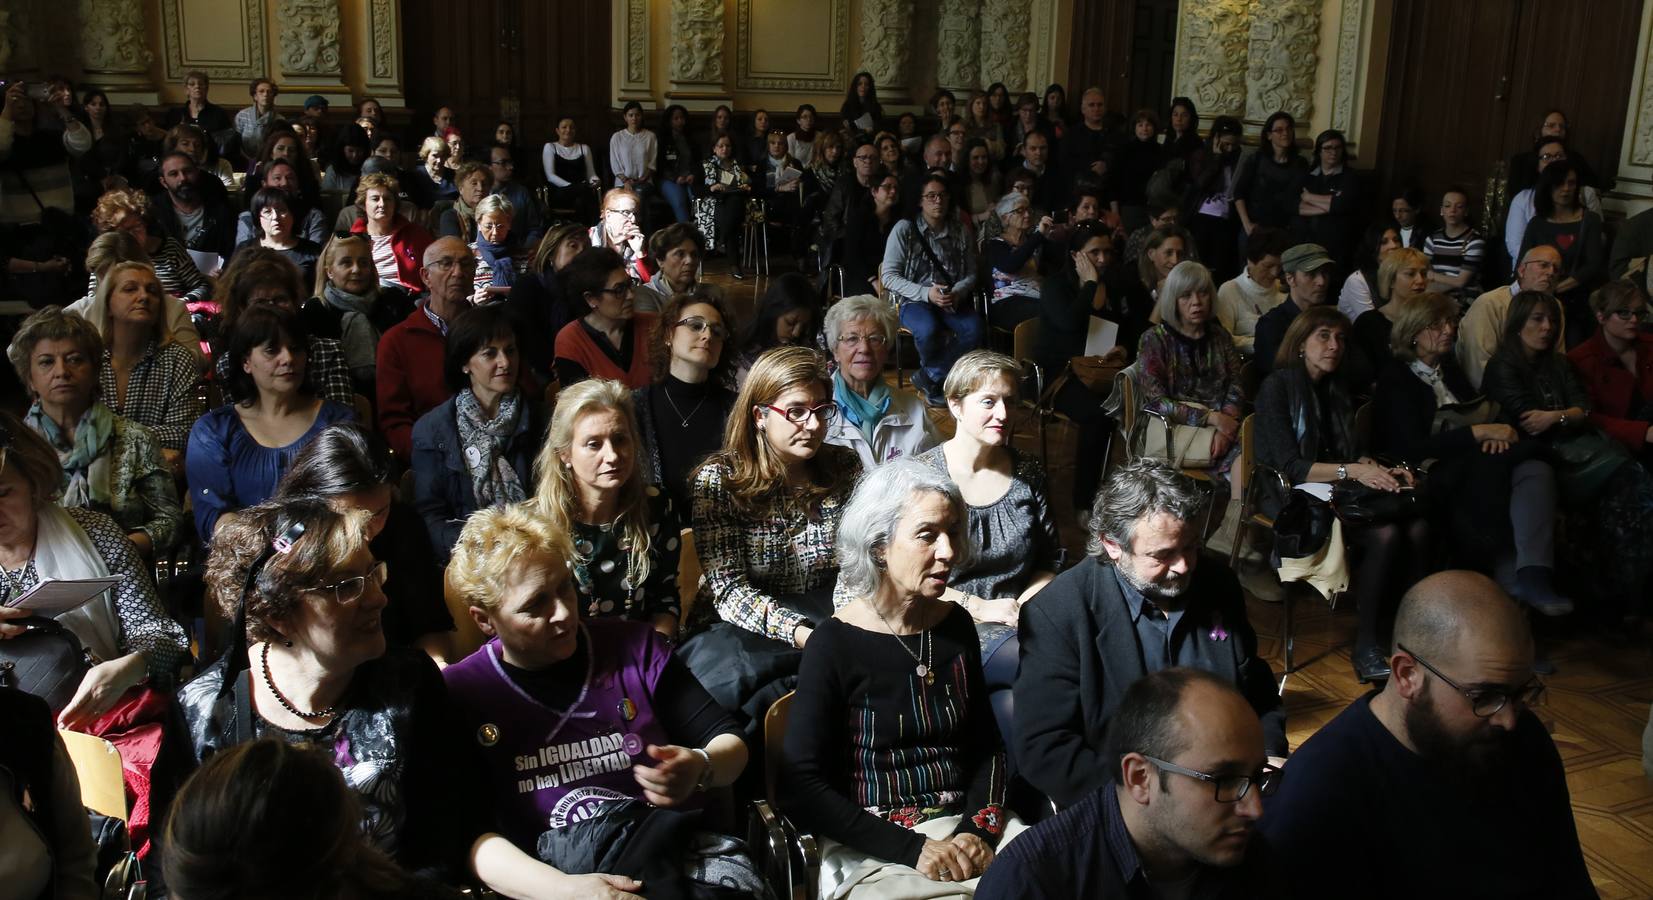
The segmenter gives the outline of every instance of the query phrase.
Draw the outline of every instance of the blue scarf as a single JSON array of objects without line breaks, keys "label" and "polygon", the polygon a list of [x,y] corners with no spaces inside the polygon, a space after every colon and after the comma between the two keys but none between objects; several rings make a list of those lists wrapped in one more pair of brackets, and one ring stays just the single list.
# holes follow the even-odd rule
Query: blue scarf
[{"label": "blue scarf", "polygon": [[887,385],[881,381],[877,382],[867,397],[863,398],[847,386],[840,372],[835,372],[833,376],[834,398],[841,413],[848,422],[858,428],[869,443],[873,442],[873,434],[877,424],[888,411],[892,401],[892,395]]},{"label": "blue scarf", "polygon": [[475,245],[482,258],[492,269],[491,286],[511,287],[514,282],[514,262],[505,244],[486,241],[479,236]]}]

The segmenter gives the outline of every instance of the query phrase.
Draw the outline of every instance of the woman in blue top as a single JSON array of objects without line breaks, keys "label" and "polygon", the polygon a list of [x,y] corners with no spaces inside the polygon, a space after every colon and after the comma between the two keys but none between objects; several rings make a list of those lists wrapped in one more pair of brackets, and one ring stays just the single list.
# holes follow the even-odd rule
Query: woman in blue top
[{"label": "woman in blue top", "polygon": [[411,466],[414,476],[415,504],[423,518],[440,562],[445,563],[467,517],[478,509],[521,502],[533,495],[533,462],[545,429],[536,398],[521,388],[523,372],[511,313],[502,305],[471,308],[455,319],[447,337],[443,375],[454,396],[422,416],[413,429]]},{"label": "woman in blue top", "polygon": [[228,343],[228,392],[243,399],[208,412],[191,428],[186,459],[186,473],[198,534],[203,541],[210,538],[220,514],[267,500],[291,461],[318,431],[335,422],[354,419],[351,408],[317,397],[306,382],[307,335],[297,315],[282,306],[256,305],[237,315]]}]

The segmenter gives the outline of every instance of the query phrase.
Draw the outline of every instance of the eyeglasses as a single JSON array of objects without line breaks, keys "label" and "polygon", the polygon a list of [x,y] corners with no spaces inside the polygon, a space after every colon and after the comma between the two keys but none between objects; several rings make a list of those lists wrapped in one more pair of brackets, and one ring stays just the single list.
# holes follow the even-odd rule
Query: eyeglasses
[{"label": "eyeglasses", "polygon": [[947,192],[926,192],[921,195],[921,199],[925,201],[945,201],[948,197]]},{"label": "eyeglasses", "polygon": [[1485,688],[1467,689],[1454,681],[1424,659],[1397,642],[1396,648],[1406,653],[1427,670],[1457,691],[1470,701],[1474,715],[1480,718],[1490,718],[1513,701],[1521,707],[1529,707],[1538,702],[1545,692],[1545,685],[1535,677],[1525,685],[1514,689],[1498,688]]},{"label": "eyeglasses", "polygon": [[713,337],[721,340],[727,338],[730,332],[727,327],[719,323],[708,322],[704,317],[692,316],[677,321],[674,325],[688,328],[693,334],[700,334],[709,330]]},{"label": "eyeglasses", "polygon": [[1279,786],[1281,770],[1271,765],[1266,765],[1253,775],[1215,776],[1144,755],[1144,759],[1162,770],[1190,777],[1213,785],[1215,789],[1215,799],[1221,803],[1236,803],[1243,799],[1255,784],[1258,788],[1261,796],[1271,796]]},{"label": "eyeglasses", "polygon": [[1645,306],[1632,309],[1628,308],[1613,310],[1611,315],[1623,321],[1627,321],[1634,320],[1640,322],[1645,322],[1649,320],[1650,316],[1650,310]]},{"label": "eyeglasses", "polygon": [[876,162],[878,158],[876,154],[867,154],[857,153],[854,157],[854,161],[860,163],[869,163]]},{"label": "eyeglasses", "polygon": [[1541,161],[1546,162],[1563,161],[1567,159],[1566,153],[1541,153],[1538,158]]},{"label": "eyeglasses", "polygon": [[767,409],[782,416],[789,422],[796,425],[802,425],[812,416],[817,417],[822,424],[827,424],[834,420],[838,411],[837,404],[832,400],[814,407],[799,405],[788,407],[784,409],[768,404],[761,404]]},{"label": "eyeglasses", "polygon": [[428,264],[429,268],[440,271],[445,271],[456,266],[463,270],[473,271],[478,267],[475,257],[468,257],[454,258],[444,257],[433,260]]},{"label": "eyeglasses", "polygon": [[611,208],[604,211],[605,213],[630,218],[636,218],[636,210],[633,208]]},{"label": "eyeglasses", "polygon": [[364,594],[369,581],[376,588],[382,588],[388,577],[388,564],[379,560],[367,574],[344,579],[335,583],[308,588],[307,590],[319,593],[332,591],[334,601],[340,605],[347,605],[356,602]]},{"label": "eyeglasses", "polygon": [[634,286],[630,281],[615,287],[608,287],[596,289],[595,293],[600,293],[611,294],[618,297],[623,297],[631,295],[634,290]]},{"label": "eyeglasses", "polygon": [[838,345],[854,348],[865,344],[870,348],[884,347],[888,342],[887,336],[883,334],[858,335],[851,334],[838,337],[837,341]]}]

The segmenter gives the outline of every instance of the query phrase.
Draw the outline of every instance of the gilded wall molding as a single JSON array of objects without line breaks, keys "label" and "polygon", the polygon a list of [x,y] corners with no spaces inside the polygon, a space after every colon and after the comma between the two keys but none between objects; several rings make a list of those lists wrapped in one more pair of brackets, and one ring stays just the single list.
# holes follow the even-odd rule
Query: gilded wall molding
[{"label": "gilded wall molding", "polygon": [[819,75],[757,71],[753,69],[751,57],[756,3],[752,0],[739,0],[737,7],[737,55],[736,88],[740,90],[760,90],[814,92],[836,92],[844,89],[849,79],[849,0],[824,0],[829,6],[829,30],[828,71]]},{"label": "gilded wall molding", "polygon": [[955,91],[976,89],[984,83],[979,63],[982,46],[982,15],[981,0],[940,0],[937,9],[937,48],[936,77],[939,86]]},{"label": "gilded wall molding", "polygon": [[860,7],[861,56],[858,68],[870,72],[881,92],[887,87],[904,89],[907,85],[907,69],[913,12],[913,0],[862,0]]},{"label": "gilded wall molding", "polygon": [[1247,108],[1247,65],[1251,27],[1251,3],[1247,0],[1183,0],[1175,65],[1177,94],[1193,99],[1203,117],[1242,116]]},{"label": "gilded wall molding", "polygon": [[1246,116],[1251,121],[1262,121],[1275,112],[1283,109],[1300,122],[1307,122],[1312,114],[1318,56],[1320,0],[1270,0],[1253,6],[1245,76]]},{"label": "gilded wall molding", "polygon": [[672,0],[671,12],[672,44],[670,59],[670,73],[673,84],[715,84],[721,87],[724,34],[724,13],[722,0]]},{"label": "gilded wall molding", "polygon": [[[183,30],[185,26],[182,0],[160,0],[166,80],[181,82],[188,71],[198,69],[214,79],[249,79],[270,74],[265,47],[265,10],[263,0],[233,0],[215,8],[224,16],[212,27],[236,29],[242,36],[244,55],[239,64],[218,60],[208,61],[187,59],[184,54]],[[227,21],[233,16],[238,16],[241,22]]]},{"label": "gilded wall molding", "polygon": [[1334,80],[1334,96],[1331,123],[1334,128],[1349,134],[1354,126],[1355,97],[1363,48],[1368,0],[1342,0],[1337,45],[1337,59]]},{"label": "gilded wall molding", "polygon": [[341,59],[339,37],[341,25],[337,0],[280,0],[280,62],[283,73],[289,75],[336,75],[340,73]]},{"label": "gilded wall molding", "polygon": [[980,37],[981,67],[980,82],[985,85],[1002,81],[1012,93],[1025,89],[1040,90],[1043,86],[1031,87],[1027,84],[1031,25],[1031,9],[1027,0],[982,0]]}]

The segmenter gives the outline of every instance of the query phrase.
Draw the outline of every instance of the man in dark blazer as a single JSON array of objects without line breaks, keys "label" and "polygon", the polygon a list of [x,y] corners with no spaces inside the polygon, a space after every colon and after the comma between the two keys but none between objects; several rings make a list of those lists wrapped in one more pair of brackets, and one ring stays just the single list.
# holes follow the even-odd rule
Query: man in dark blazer
[{"label": "man in dark blazer", "polygon": [[1071,805],[1108,780],[1112,767],[1105,758],[1107,724],[1131,684],[1148,673],[1181,665],[1201,669],[1228,680],[1245,696],[1262,721],[1270,761],[1282,765],[1286,754],[1285,715],[1270,665],[1258,655],[1256,636],[1246,617],[1244,598],[1235,575],[1220,564],[1199,561],[1207,496],[1192,479],[1159,461],[1141,458],[1114,472],[1093,505],[1088,558],[1056,578],[1021,613],[1019,628],[1021,650],[1014,719],[1018,771],[1060,806]]}]

